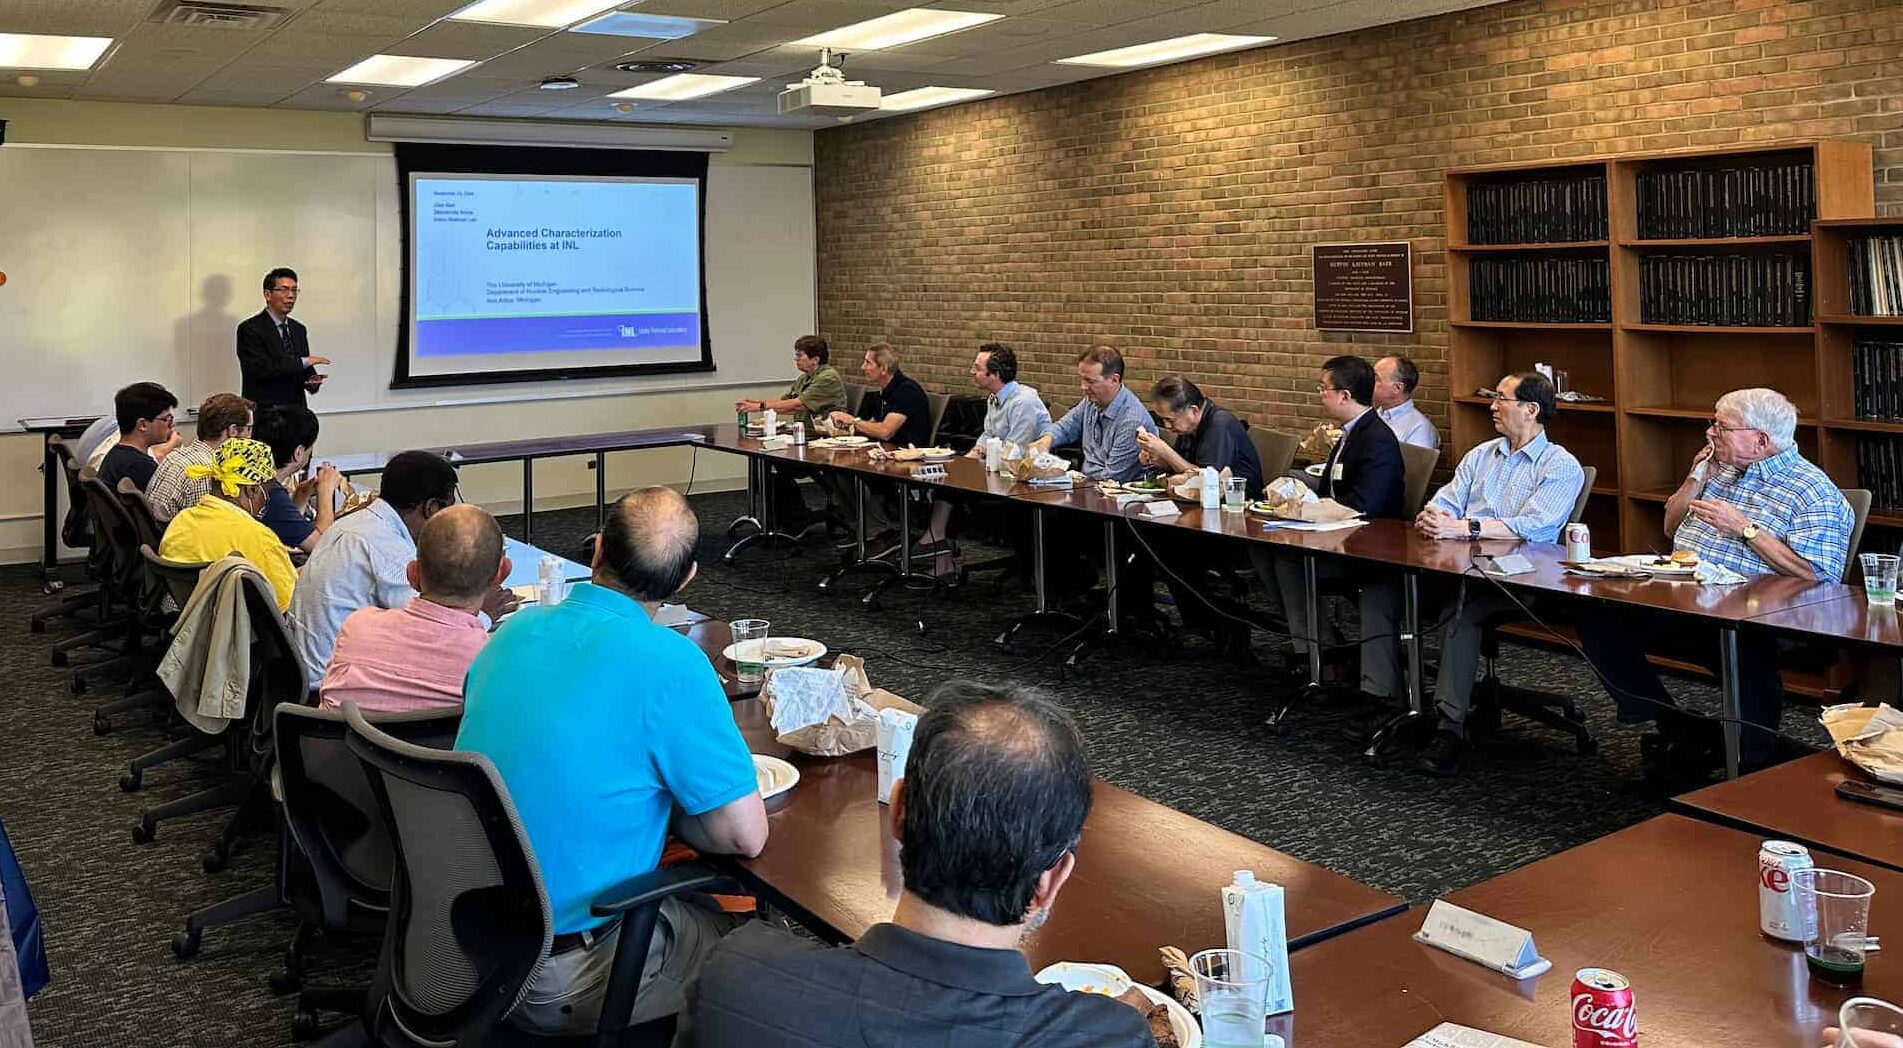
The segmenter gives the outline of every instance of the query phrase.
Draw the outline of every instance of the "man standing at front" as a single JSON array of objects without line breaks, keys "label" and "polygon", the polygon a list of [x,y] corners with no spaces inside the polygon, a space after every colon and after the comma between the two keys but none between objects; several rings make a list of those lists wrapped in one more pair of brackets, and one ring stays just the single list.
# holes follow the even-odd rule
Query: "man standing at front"
[{"label": "man standing at front", "polygon": [[306,393],[316,393],[326,377],[315,372],[315,366],[331,364],[330,358],[311,354],[305,326],[289,316],[297,303],[299,290],[297,273],[282,267],[271,270],[263,280],[264,310],[240,323],[236,331],[236,351],[241,370],[243,395],[261,408],[277,404],[307,406]]},{"label": "man standing at front", "polygon": [[[620,925],[591,915],[594,898],[629,877],[656,869],[669,829],[702,854],[759,855],[769,831],[751,757],[712,665],[691,639],[653,623],[648,608],[680,591],[694,576],[698,523],[684,497],[669,488],[655,487],[634,491],[614,503],[595,550],[590,583],[578,586],[558,605],[526,608],[501,626],[470,667],[457,748],[482,753],[493,762],[509,791],[538,863],[553,917],[554,944],[509,1020],[539,1034],[576,1034],[595,1031]],[[732,923],[707,900],[671,898],[663,903],[630,1022],[643,1022],[679,1011],[684,983]]]}]

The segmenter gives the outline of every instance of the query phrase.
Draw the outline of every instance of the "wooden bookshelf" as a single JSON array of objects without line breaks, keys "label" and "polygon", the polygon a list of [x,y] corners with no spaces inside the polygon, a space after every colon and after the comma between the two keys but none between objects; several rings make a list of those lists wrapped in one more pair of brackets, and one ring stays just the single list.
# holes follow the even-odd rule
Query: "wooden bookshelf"
[{"label": "wooden bookshelf", "polygon": [[[1822,400],[1823,434],[1820,464],[1842,487],[1872,487],[1869,479],[1859,475],[1857,451],[1863,441],[1872,439],[1903,440],[1903,419],[1858,418],[1855,413],[1854,348],[1859,337],[1872,336],[1883,341],[1903,342],[1903,316],[1863,316],[1852,314],[1849,287],[1849,242],[1867,236],[1903,236],[1903,218],[1823,219],[1813,224],[1815,288],[1819,355],[1819,380],[1825,395]],[[1877,505],[1871,510],[1866,529],[1866,547],[1893,553],[1898,538],[1894,531],[1873,536],[1868,529],[1903,529],[1903,507]]]},{"label": "wooden bookshelf", "polygon": [[[1586,516],[1600,550],[1662,548],[1663,503],[1704,441],[1704,428],[1719,395],[1744,385],[1767,385],[1786,393],[1800,409],[1799,447],[1838,477],[1854,474],[1855,442],[1861,433],[1903,434],[1903,424],[1854,420],[1849,399],[1850,350],[1858,324],[1903,324],[1899,319],[1849,320],[1842,242],[1874,225],[1898,228],[1903,222],[1875,223],[1871,149],[1862,141],[1810,140],[1725,149],[1626,154],[1553,164],[1487,166],[1449,171],[1444,179],[1449,277],[1449,359],[1452,429],[1449,451],[1456,456],[1494,435],[1486,400],[1475,393],[1538,361],[1567,372],[1570,388],[1607,399],[1587,404],[1562,403],[1550,435],[1600,472]],[[1639,260],[1653,253],[1760,254],[1810,252],[1814,322],[1804,326],[1729,326],[1647,323],[1640,313]],[[1639,179],[1646,171],[1809,162],[1816,224],[1810,233],[1714,237],[1640,238]],[[1603,253],[1610,263],[1611,322],[1595,324],[1517,323],[1472,320],[1469,269],[1478,258],[1543,254],[1573,257]],[[1468,239],[1468,189],[1476,184],[1595,177],[1606,179],[1605,240],[1476,245]]]}]

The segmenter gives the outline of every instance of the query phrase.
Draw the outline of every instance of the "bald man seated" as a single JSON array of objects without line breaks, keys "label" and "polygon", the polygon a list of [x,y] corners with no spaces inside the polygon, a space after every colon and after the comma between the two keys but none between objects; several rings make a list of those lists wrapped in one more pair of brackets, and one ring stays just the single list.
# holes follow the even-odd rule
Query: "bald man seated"
[{"label": "bald man seated", "polygon": [[367,712],[406,712],[460,706],[467,669],[490,637],[480,613],[512,568],[499,524],[487,510],[469,503],[450,506],[428,519],[417,536],[417,556],[406,566],[407,581],[419,594],[399,608],[366,607],[345,618],[320,685],[320,705],[334,710],[351,701]]},{"label": "bald man seated", "polygon": [[[688,636],[654,623],[649,608],[680,591],[694,576],[698,523],[687,501],[673,489],[654,487],[631,492],[612,506],[592,559],[592,576],[556,605],[526,608],[504,622],[470,667],[457,748],[488,756],[508,790],[538,862],[553,918],[552,946],[508,1021],[535,1034],[564,1035],[595,1031],[618,940],[618,921],[592,915],[591,905],[605,891],[657,867],[669,831],[702,854],[757,856],[767,843],[768,823],[750,755],[711,662]],[[733,922],[707,899],[671,897],[663,903],[630,1019],[635,1024],[679,1011],[685,982]]]}]

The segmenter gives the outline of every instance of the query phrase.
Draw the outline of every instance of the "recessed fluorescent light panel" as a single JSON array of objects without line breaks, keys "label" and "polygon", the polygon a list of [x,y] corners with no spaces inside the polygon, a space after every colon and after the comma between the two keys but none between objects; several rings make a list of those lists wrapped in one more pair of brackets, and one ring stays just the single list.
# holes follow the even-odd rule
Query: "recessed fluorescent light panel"
[{"label": "recessed fluorescent light panel", "polygon": [[113,42],[113,38],[0,33],[0,69],[86,70],[90,68]]},{"label": "recessed fluorescent light panel", "polygon": [[625,98],[664,101],[679,101],[707,96],[741,87],[758,81],[761,78],[705,74],[678,74],[610,94],[609,98]]},{"label": "recessed fluorescent light panel", "polygon": [[670,40],[682,39],[717,25],[726,24],[724,20],[655,15],[617,10],[574,27],[571,32]]},{"label": "recessed fluorescent light panel", "polygon": [[1273,41],[1272,36],[1248,36],[1202,33],[1056,60],[1061,64],[1122,68],[1167,63],[1210,54],[1254,46]]},{"label": "recessed fluorescent light panel", "polygon": [[455,20],[560,29],[569,26],[621,5],[628,0],[479,0],[447,16]]},{"label": "recessed fluorescent light panel", "polygon": [[994,94],[994,90],[970,88],[954,88],[930,86],[884,96],[881,101],[881,109],[887,111],[906,111],[970,100]]},{"label": "recessed fluorescent light panel", "polygon": [[913,8],[794,41],[793,46],[826,47],[855,51],[888,49],[984,24],[1003,17],[999,14]]},{"label": "recessed fluorescent light panel", "polygon": [[447,59],[389,55],[374,55],[328,78],[327,83],[365,84],[411,88],[421,86],[446,78],[476,64],[473,60]]}]

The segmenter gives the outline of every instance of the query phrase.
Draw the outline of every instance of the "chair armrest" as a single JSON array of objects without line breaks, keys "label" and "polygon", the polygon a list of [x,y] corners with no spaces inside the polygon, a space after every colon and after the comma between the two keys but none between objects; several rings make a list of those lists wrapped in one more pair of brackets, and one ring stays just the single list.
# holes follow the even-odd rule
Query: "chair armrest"
[{"label": "chair armrest", "polygon": [[725,894],[739,894],[742,890],[732,878],[700,863],[690,862],[659,869],[632,877],[598,894],[591,905],[592,914],[599,917],[614,916],[683,892],[698,891]]}]

